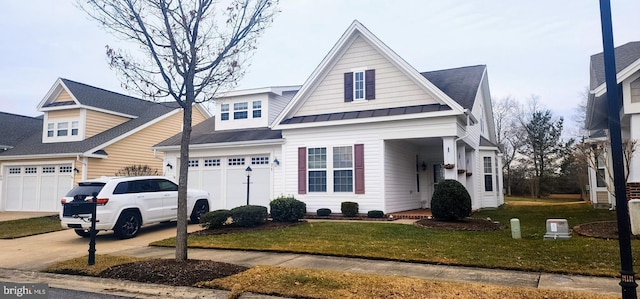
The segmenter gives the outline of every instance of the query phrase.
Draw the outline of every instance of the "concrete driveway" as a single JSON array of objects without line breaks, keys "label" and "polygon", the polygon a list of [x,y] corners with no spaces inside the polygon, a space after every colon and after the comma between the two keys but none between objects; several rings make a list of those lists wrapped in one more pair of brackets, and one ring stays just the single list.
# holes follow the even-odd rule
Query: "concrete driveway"
[{"label": "concrete driveway", "polygon": [[[0,239],[0,268],[41,271],[49,265],[56,262],[87,255],[89,238],[81,238],[68,228],[67,230],[20,238],[8,240]],[[142,227],[139,235],[131,239],[121,240],[115,237],[111,231],[101,231],[96,238],[96,254],[107,254],[125,250],[145,248],[151,242],[175,236],[176,232],[176,222],[153,225]],[[188,227],[189,232],[201,229],[199,225],[193,224]]]},{"label": "concrete driveway", "polygon": [[8,211],[4,211],[0,212],[0,222],[20,219],[33,218],[46,216],[57,215],[59,214],[55,212],[28,212]]}]

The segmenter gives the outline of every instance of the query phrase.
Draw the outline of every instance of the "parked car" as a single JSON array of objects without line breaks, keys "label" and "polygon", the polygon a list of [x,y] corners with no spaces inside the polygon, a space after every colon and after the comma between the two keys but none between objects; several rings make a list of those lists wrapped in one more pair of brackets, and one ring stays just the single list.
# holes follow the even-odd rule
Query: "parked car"
[{"label": "parked car", "polygon": [[[65,195],[61,202],[63,206],[60,216],[62,226],[74,229],[79,236],[88,237],[91,224],[89,214],[77,215],[73,212],[73,203],[88,201],[92,199],[94,194],[97,200],[96,215],[96,231],[103,230],[113,230],[116,236],[123,239],[136,237],[142,225],[177,220],[177,209],[178,185],[171,180],[164,177],[154,176],[139,176],[137,177],[104,177],[83,181]],[[200,216],[208,212],[211,205],[209,193],[205,191],[188,189],[187,194],[187,210],[192,223],[198,223]]]}]

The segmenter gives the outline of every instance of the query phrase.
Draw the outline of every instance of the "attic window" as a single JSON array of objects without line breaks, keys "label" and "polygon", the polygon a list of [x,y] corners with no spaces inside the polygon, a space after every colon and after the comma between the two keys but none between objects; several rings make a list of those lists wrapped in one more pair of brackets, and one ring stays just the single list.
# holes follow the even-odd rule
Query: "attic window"
[{"label": "attic window", "polygon": [[375,69],[369,69],[371,70],[366,70],[344,73],[344,101],[347,102],[366,100],[371,100],[375,99]]}]

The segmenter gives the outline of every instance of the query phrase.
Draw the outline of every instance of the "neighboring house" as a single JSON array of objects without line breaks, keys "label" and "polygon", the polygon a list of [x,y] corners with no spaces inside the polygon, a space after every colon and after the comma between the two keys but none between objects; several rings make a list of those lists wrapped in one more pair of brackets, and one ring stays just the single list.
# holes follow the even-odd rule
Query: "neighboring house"
[{"label": "neighboring house", "polygon": [[[78,180],[103,176],[112,176],[123,167],[135,164],[148,165],[163,173],[163,154],[151,151],[151,146],[180,132],[182,127],[182,111],[176,103],[154,103],[65,79],[58,79],[38,106],[38,111],[43,113],[43,117],[35,118],[4,113],[0,113],[0,122],[4,125],[0,135],[0,169],[1,173],[0,210],[13,211],[56,211],[60,209],[60,200]],[[194,110],[193,124],[203,121],[210,116],[206,110],[198,108]]]},{"label": "neighboring house", "polygon": [[[640,42],[631,42],[615,48],[616,74],[619,92],[619,100],[622,104],[622,109],[619,113],[620,117],[621,131],[623,140],[627,139],[640,141]],[[591,56],[590,71],[590,91],[587,108],[586,127],[590,132],[589,140],[608,140],[608,109],[603,52]],[[594,205],[615,207],[615,198],[606,188],[607,182],[611,187],[614,183],[610,181],[608,172],[613,169],[607,169],[604,165],[612,165],[610,157],[598,157],[598,169],[589,168],[590,199]],[[640,199],[640,155],[637,150],[631,158],[627,187],[627,199]],[[610,163],[604,163],[604,158]],[[598,176],[596,171],[603,175]]]},{"label": "neighboring house", "polygon": [[[388,213],[430,206],[434,186],[443,179],[455,179],[464,184],[471,195],[473,208],[495,208],[503,203],[501,168],[495,133],[486,67],[482,65],[420,73],[408,64],[357,21],[355,20],[313,73],[301,87],[271,88],[237,91],[223,95],[216,101],[216,120],[208,120],[194,128],[190,153],[189,186],[207,189],[223,201],[211,209],[232,208],[246,203],[247,165],[253,169],[250,179],[250,203],[268,206],[269,200],[282,195],[292,195],[306,203],[308,213],[323,207],[340,212],[341,201],[359,202],[360,211],[381,210]],[[154,149],[165,152],[166,163],[177,164],[179,155],[179,140],[176,136],[157,145]],[[169,174],[176,176],[178,170],[174,168]]]}]

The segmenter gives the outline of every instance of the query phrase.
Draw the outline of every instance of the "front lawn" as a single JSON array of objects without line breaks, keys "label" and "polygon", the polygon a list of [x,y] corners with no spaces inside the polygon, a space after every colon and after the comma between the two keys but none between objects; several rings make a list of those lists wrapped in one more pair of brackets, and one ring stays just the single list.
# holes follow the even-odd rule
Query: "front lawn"
[{"label": "front lawn", "polygon": [[[520,219],[523,239],[513,240],[509,228],[494,232],[443,231],[420,228],[415,226],[390,223],[326,222],[314,222],[278,230],[219,235],[189,235],[189,247],[228,249],[257,250],[304,253],[394,260],[521,270],[591,275],[616,276],[619,271],[619,253],[617,240],[605,240],[581,237],[574,234],[572,239],[564,241],[543,241],[546,218],[567,218],[570,226],[593,221],[615,220],[615,213],[607,210],[595,210],[588,204],[569,204],[544,206],[506,205],[496,210],[481,211],[472,216],[479,218],[490,218],[507,226],[510,219],[516,217]],[[175,246],[175,237],[152,243],[158,246]],[[633,240],[633,252],[640,252],[640,241]],[[638,265],[637,257],[633,262]]]},{"label": "front lawn", "polygon": [[0,239],[11,239],[28,236],[45,233],[62,230],[61,222],[57,214],[52,216],[48,216],[33,218],[13,220],[0,222]]}]

